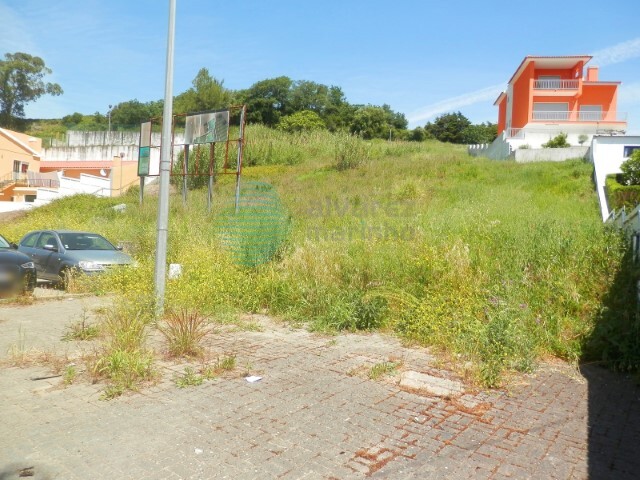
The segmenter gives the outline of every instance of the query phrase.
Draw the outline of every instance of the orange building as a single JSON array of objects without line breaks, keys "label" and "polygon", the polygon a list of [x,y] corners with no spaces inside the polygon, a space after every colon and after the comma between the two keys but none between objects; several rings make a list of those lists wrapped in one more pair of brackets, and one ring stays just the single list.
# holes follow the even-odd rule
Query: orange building
[{"label": "orange building", "polygon": [[512,150],[524,144],[532,148],[537,148],[550,139],[561,133],[567,133],[570,145],[588,145],[593,134],[607,134],[624,133],[627,127],[626,116],[617,111],[617,100],[619,81],[600,81],[598,67],[587,67],[584,75],[585,66],[593,57],[586,55],[577,56],[526,56],[508,83],[507,90],[499,95],[494,104],[498,107],[498,137],[508,142]]},{"label": "orange building", "polygon": [[42,143],[41,139],[0,127],[0,201],[23,201],[27,198],[34,198],[36,194],[36,189],[28,179],[28,175],[37,174],[40,170]]}]

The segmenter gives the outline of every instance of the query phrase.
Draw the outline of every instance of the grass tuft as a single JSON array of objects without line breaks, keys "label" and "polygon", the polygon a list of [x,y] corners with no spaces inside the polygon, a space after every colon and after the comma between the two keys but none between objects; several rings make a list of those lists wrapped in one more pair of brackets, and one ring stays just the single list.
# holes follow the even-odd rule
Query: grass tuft
[{"label": "grass tuft", "polygon": [[204,351],[203,342],[206,336],[210,334],[212,330],[208,318],[196,311],[184,308],[178,311],[169,312],[162,324],[158,325],[158,328],[166,340],[170,356],[175,357],[202,357]]}]

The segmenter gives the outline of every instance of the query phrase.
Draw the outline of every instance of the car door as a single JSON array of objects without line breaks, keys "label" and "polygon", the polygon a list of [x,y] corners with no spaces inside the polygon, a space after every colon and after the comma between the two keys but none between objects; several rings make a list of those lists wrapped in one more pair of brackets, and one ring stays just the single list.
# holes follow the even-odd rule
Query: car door
[{"label": "car door", "polygon": [[35,246],[37,240],[41,233],[40,231],[35,231],[25,236],[20,242],[18,246],[18,251],[28,256],[35,262],[36,251]]},{"label": "car door", "polygon": [[58,280],[58,271],[57,267],[60,263],[59,254],[60,245],[54,233],[45,231],[41,233],[34,246],[32,257],[36,267],[38,277],[49,280]]}]

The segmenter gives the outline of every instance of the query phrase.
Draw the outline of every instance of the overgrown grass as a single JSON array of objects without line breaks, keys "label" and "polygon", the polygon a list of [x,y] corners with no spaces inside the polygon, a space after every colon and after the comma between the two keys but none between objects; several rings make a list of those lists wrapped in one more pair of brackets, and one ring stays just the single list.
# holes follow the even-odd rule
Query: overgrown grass
[{"label": "overgrown grass", "polygon": [[199,312],[183,308],[177,311],[171,311],[167,314],[163,323],[157,327],[166,340],[169,354],[174,357],[201,357],[204,350],[202,343],[205,338],[211,331],[208,318],[199,313]]},{"label": "overgrown grass", "polygon": [[135,302],[128,298],[105,311],[102,325],[107,338],[102,347],[96,355],[87,359],[89,370],[96,380],[102,378],[106,379],[108,383],[104,393],[105,398],[113,398],[129,390],[137,390],[141,384],[152,380],[155,374],[153,366],[153,352],[146,347],[146,341],[148,326],[153,319],[154,308],[152,304],[139,298]]},{"label": "overgrown grass", "polygon": [[[577,362],[601,314],[602,303],[623,263],[623,239],[602,225],[591,180],[592,166],[581,161],[521,164],[469,158],[461,147],[434,143],[372,142],[350,139],[368,153],[368,161],[352,168],[336,169],[336,147],[342,139],[323,132],[300,136],[249,126],[246,169],[242,181],[262,181],[274,186],[291,219],[290,234],[270,262],[248,268],[237,263],[237,254],[226,246],[218,228],[233,195],[233,176],[220,176],[216,187],[213,212],[207,215],[205,191],[190,191],[187,207],[178,196],[171,201],[168,262],[183,264],[183,276],[167,282],[167,308],[189,308],[208,316],[231,309],[255,312],[262,311],[309,324],[315,330],[380,329],[395,332],[410,341],[440,349],[458,363],[472,362],[479,382],[492,386],[501,384],[504,371],[531,371],[537,360],[549,354]],[[98,231],[114,241],[127,244],[140,266],[86,279],[83,288],[98,292],[137,292],[151,296],[155,245],[156,197],[148,197],[140,207],[135,196],[110,200],[78,195],[32,211],[22,220],[6,226],[4,232],[12,241],[34,228],[75,228]],[[123,200],[129,205],[125,213],[116,213],[108,207]]]}]

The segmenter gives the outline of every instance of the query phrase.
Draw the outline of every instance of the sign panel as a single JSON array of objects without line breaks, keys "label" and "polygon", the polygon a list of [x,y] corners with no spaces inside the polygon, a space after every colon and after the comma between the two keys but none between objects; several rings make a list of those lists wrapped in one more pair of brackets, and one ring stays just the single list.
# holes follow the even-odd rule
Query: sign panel
[{"label": "sign panel", "polygon": [[141,124],[139,153],[138,162],[138,176],[148,176],[150,172],[151,128],[151,122],[146,122]]},{"label": "sign panel", "polygon": [[228,140],[229,124],[229,110],[215,112],[205,113],[187,116],[185,128],[185,138],[184,142],[188,145],[218,142],[223,142]]}]

